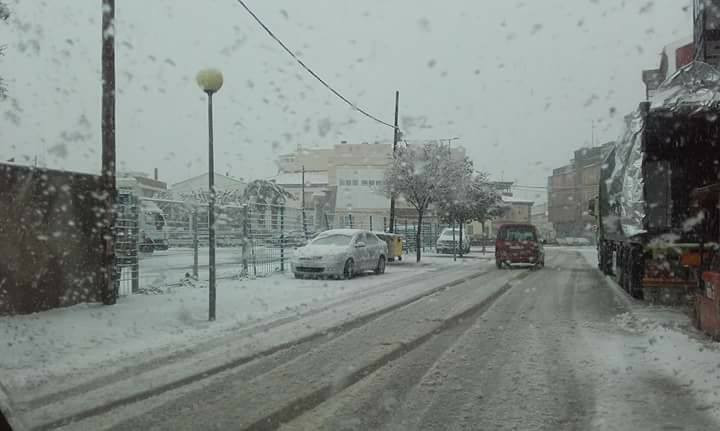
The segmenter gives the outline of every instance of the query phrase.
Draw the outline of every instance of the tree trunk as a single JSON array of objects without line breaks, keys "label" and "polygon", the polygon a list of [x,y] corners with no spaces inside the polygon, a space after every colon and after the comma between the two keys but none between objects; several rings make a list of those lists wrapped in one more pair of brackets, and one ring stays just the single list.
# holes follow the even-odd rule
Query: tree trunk
[{"label": "tree trunk", "polygon": [[482,228],[482,232],[481,236],[482,240],[482,252],[483,256],[486,253],[486,249],[487,235],[485,227],[485,220],[483,219],[484,220],[480,221]]},{"label": "tree trunk", "polygon": [[462,219],[459,223],[459,253],[462,258],[463,256],[463,226],[464,222]]},{"label": "tree trunk", "polygon": [[416,234],[416,262],[420,262],[421,258],[421,254],[422,240],[421,242],[422,234],[422,229],[423,211],[418,210],[418,214]]}]

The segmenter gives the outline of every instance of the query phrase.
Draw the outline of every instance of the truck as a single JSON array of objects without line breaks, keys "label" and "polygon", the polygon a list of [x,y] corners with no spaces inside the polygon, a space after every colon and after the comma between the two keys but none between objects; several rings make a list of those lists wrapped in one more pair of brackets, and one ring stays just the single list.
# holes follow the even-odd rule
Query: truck
[{"label": "truck", "polygon": [[129,255],[138,251],[142,253],[152,253],[159,250],[167,250],[169,246],[167,228],[165,215],[159,206],[151,200],[139,199],[130,192],[121,189],[118,193],[116,212],[116,224],[117,247],[121,254]]},{"label": "truck", "polygon": [[657,303],[667,304],[688,303],[698,282],[694,263],[702,252],[697,217],[693,217],[691,191],[718,181],[720,170],[720,71],[705,63],[693,62],[683,67],[665,81],[648,101],[641,102],[637,110],[625,117],[625,128],[621,136],[610,149],[602,165],[597,197],[590,201],[589,212],[596,217],[597,229],[598,266],[602,272],[615,278],[619,285],[634,297]]}]

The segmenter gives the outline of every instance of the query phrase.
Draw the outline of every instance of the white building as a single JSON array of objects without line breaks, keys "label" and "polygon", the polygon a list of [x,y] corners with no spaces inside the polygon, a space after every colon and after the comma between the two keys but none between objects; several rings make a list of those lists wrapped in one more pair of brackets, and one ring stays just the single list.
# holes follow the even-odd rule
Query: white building
[{"label": "white building", "polygon": [[[305,208],[315,208],[314,202],[317,197],[325,194],[328,189],[328,175],[327,171],[322,171],[318,172],[305,172],[304,178],[305,202]],[[293,195],[294,199],[288,200],[287,207],[300,209],[302,205],[303,175],[301,172],[289,172],[287,173],[281,173],[270,179]]]},{"label": "white building", "polygon": [[336,220],[343,221],[345,225],[349,224],[349,213],[356,219],[352,223],[359,227],[370,228],[370,217],[373,217],[373,229],[381,230],[387,216],[390,202],[384,193],[384,179],[386,166],[336,165],[335,170],[337,191],[335,208]]}]

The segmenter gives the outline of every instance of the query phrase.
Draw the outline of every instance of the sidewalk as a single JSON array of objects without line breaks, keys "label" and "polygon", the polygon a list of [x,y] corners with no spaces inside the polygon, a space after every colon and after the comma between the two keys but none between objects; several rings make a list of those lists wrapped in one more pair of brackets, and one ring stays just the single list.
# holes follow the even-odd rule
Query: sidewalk
[{"label": "sidewalk", "polygon": [[207,322],[208,290],[204,287],[185,286],[168,288],[161,294],[151,295],[139,294],[121,298],[116,305],[85,304],[29,315],[0,317],[0,343],[3,347],[0,357],[0,380],[12,394],[18,393],[21,399],[30,398],[29,394],[45,394],[53,392],[54,387],[94,378],[99,374],[111,374],[138,363],[153,360],[192,348],[209,340],[233,334],[241,329],[251,327],[272,319],[297,316],[338,300],[360,294],[370,289],[401,283],[417,275],[455,266],[477,267],[483,263],[476,260],[451,260],[427,257],[418,265],[407,260],[389,265],[385,275],[362,275],[352,280],[296,280],[289,274],[276,274],[265,278],[217,281],[217,321]]},{"label": "sidewalk", "polygon": [[[634,363],[635,369],[642,369],[644,364],[651,363],[664,369],[684,386],[693,390],[697,394],[701,409],[708,411],[720,421],[720,344],[713,342],[692,326],[686,308],[651,305],[631,297],[609,277],[604,277],[608,287],[614,290],[618,299],[629,311],[615,317],[611,323],[622,332],[635,335],[633,346],[637,353]],[[592,267],[597,267],[597,251],[593,248],[582,247],[576,249]]]}]

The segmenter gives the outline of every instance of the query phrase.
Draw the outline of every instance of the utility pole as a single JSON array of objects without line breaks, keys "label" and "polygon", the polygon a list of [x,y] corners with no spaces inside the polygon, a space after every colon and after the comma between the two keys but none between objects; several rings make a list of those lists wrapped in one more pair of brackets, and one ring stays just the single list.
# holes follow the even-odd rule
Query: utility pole
[{"label": "utility pole", "polygon": [[[398,120],[399,104],[399,91],[396,91],[395,96],[395,104],[394,127],[393,152],[393,159],[395,158],[395,154],[397,149],[397,145],[399,138]],[[390,213],[389,230],[391,233],[395,233],[395,198],[394,194],[391,194],[390,207]]]},{"label": "utility pole", "polygon": [[115,0],[102,0],[102,41],[101,64],[102,86],[101,128],[102,144],[102,155],[101,178],[104,190],[107,194],[103,225],[104,253],[106,268],[105,291],[103,297],[103,302],[108,305],[114,304],[116,300],[116,294],[115,283],[117,279],[115,273],[113,228],[116,193],[116,157],[115,124],[115,7]]},{"label": "utility pole", "polygon": [[305,168],[302,164],[301,185],[301,204],[302,218],[303,234],[306,240],[308,239],[306,223],[305,206]]}]

